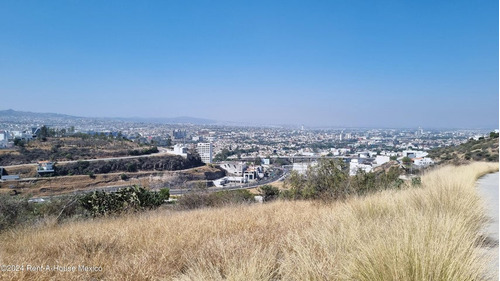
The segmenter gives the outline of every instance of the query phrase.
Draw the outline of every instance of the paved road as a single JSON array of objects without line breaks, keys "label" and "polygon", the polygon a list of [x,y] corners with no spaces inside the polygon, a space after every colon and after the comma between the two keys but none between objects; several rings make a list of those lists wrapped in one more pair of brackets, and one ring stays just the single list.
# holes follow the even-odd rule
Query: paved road
[{"label": "paved road", "polygon": [[499,172],[493,174],[489,174],[482,177],[477,182],[480,194],[485,202],[487,209],[487,214],[490,220],[483,230],[491,242],[490,246],[487,250],[489,255],[493,256],[493,260],[490,267],[490,273],[492,276],[492,280],[498,280],[499,276],[499,249],[498,245],[499,237]]}]

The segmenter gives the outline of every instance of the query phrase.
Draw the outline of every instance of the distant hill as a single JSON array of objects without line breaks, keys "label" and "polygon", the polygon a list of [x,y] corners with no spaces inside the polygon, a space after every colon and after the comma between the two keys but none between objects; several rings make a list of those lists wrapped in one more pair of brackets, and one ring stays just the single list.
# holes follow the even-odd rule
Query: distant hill
[{"label": "distant hill", "polygon": [[64,118],[73,119],[84,118],[82,117],[78,117],[69,115],[53,113],[39,113],[23,111],[16,111],[12,109],[7,109],[9,110],[0,110],[0,117],[8,118],[10,117],[14,117],[21,118],[19,117],[44,118]]},{"label": "distant hill", "polygon": [[72,119],[72,120],[76,119],[109,120],[115,120],[133,122],[153,123],[174,124],[186,124],[205,125],[216,124],[218,121],[207,119],[183,116],[182,117],[162,118],[153,118],[131,117],[111,117],[107,118],[91,117],[79,117],[70,115],[54,113],[39,113],[22,111],[18,111],[11,109],[6,110],[0,110],[0,120],[6,120],[24,118],[51,119]]},{"label": "distant hill", "polygon": [[492,132],[488,138],[481,138],[477,140],[471,139],[465,143],[457,146],[452,146],[433,149],[429,151],[429,156],[439,162],[473,161],[480,161],[499,162],[499,134]]},{"label": "distant hill", "polygon": [[183,117],[161,118],[143,118],[139,117],[121,118],[108,118],[111,119],[125,121],[138,122],[153,123],[176,124],[186,124],[205,125],[216,124],[217,122],[218,121],[208,119],[182,116]]}]

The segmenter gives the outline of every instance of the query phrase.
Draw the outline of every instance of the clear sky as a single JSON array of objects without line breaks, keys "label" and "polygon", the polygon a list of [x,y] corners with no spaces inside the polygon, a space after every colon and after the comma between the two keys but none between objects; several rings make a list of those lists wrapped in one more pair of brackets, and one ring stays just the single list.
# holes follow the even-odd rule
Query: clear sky
[{"label": "clear sky", "polygon": [[190,116],[226,121],[277,124],[301,124],[313,126],[430,127],[497,128],[499,112],[499,9],[497,0],[454,1],[334,1],[96,1],[88,0],[42,1],[6,0],[0,2],[0,109],[61,113],[82,116],[105,117],[163,117]]}]

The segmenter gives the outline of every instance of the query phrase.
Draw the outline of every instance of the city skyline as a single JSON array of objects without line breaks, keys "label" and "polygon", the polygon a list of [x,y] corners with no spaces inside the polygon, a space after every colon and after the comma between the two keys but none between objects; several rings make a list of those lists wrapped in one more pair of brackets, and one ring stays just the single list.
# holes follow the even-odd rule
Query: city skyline
[{"label": "city skyline", "polygon": [[252,124],[282,124],[311,126],[358,127],[498,128],[498,2],[490,1],[475,3],[466,1],[402,3],[397,2],[371,3],[350,3],[341,1],[308,3],[290,2],[282,3],[253,2],[249,4],[199,1],[194,4],[155,1],[146,3],[77,1],[48,3],[7,1],[0,4],[0,23],[5,27],[0,42],[0,108],[37,112],[50,112],[87,117],[123,117],[168,118],[185,116]]},{"label": "city skyline", "polygon": [[[412,130],[416,129],[437,130],[474,130],[486,132],[495,131],[499,128],[486,126],[482,127],[428,127],[416,126],[412,127],[376,126],[308,126],[300,123],[294,124],[282,124],[238,122],[225,120],[217,120],[188,116],[146,118],[137,116],[119,117],[76,116],[54,112],[35,112],[10,109],[5,110],[0,108],[0,121],[4,121],[10,123],[17,123],[15,118],[23,118],[25,123],[27,119],[34,119],[39,120],[32,124],[54,126],[58,128],[65,128],[70,120],[79,120],[80,122],[97,121],[121,122],[125,124],[131,124],[140,123],[152,125],[162,125],[191,126],[223,127],[227,126],[232,127],[276,128],[283,128],[305,130],[303,129],[321,130],[325,129],[328,130],[332,129],[335,130],[350,129],[359,130],[379,129]],[[56,125],[52,124],[56,121]]]}]

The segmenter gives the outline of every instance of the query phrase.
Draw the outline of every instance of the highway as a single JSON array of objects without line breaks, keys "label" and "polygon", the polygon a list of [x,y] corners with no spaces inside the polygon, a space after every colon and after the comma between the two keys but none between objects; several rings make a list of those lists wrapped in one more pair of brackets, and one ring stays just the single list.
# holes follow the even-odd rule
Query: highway
[{"label": "highway", "polygon": [[[278,172],[271,178],[242,185],[219,187],[211,187],[206,189],[207,192],[227,191],[253,188],[282,180],[289,174],[290,170],[277,168]],[[34,202],[41,199],[46,200],[63,196],[74,195],[79,195],[93,192],[98,191],[115,192],[122,188],[131,186],[129,183],[128,185],[108,186],[89,189],[82,190],[78,190],[70,193],[58,195],[34,197]],[[186,193],[198,190],[194,188],[186,189],[175,189],[170,189],[170,195],[182,195]]]}]

